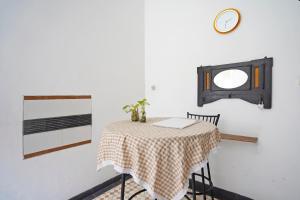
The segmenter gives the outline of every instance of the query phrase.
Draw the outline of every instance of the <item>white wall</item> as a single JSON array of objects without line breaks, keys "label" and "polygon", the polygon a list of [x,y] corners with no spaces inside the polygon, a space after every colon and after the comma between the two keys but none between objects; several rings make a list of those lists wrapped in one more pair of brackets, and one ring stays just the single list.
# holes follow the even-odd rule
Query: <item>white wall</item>
[{"label": "white wall", "polygon": [[[298,155],[300,138],[299,122],[300,112],[300,86],[297,81],[300,77],[300,2],[296,0],[267,0],[261,1],[227,0],[146,0],[145,7],[146,59],[146,95],[151,104],[149,114],[153,116],[185,116],[186,111],[206,114],[221,113],[221,120],[219,126],[223,132],[249,135],[259,137],[259,144],[250,144],[235,142],[222,142],[220,151],[212,158],[211,162],[214,181],[216,186],[260,200],[300,199],[300,192],[298,187],[300,162]],[[273,78],[273,106],[271,110],[261,110],[255,105],[236,99],[222,100],[197,108],[197,78],[196,67],[203,65],[210,65],[246,61],[253,59],[263,58],[265,56],[274,57]],[[237,8],[241,11],[242,21],[237,30],[227,35],[221,35],[215,32],[212,25],[215,15],[221,10],[230,7]],[[151,85],[156,85],[157,89],[152,92]]]},{"label": "white wall", "polygon": [[[98,141],[103,126],[113,120],[126,117],[121,110],[122,106],[144,96],[144,2],[139,0],[108,0],[92,0],[88,1],[78,0],[43,1],[35,0],[19,1],[15,0],[0,0],[0,89],[1,93],[0,110],[0,199],[11,200],[25,200],[46,199],[53,200],[66,199],[78,194],[106,180],[115,174],[111,168],[105,168],[100,172],[96,172],[96,158]],[[57,94],[91,94],[93,98],[93,143],[25,160],[22,157],[22,123],[23,107],[22,95],[54,95]]]}]

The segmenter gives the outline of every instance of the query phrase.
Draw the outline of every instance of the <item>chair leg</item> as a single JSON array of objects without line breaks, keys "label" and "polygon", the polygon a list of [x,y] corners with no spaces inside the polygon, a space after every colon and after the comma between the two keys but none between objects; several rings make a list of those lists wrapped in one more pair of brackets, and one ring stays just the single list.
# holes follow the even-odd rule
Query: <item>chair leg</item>
[{"label": "chair leg", "polygon": [[192,190],[193,196],[193,200],[196,200],[196,196],[195,183],[195,175],[196,174],[192,173]]},{"label": "chair leg", "polygon": [[206,200],[206,191],[205,184],[205,180],[204,176],[205,176],[204,172],[204,168],[201,169],[202,177],[203,191],[203,199]]},{"label": "chair leg", "polygon": [[125,177],[126,175],[125,174],[121,174],[121,200],[124,200],[124,196],[126,195],[124,195],[125,191]]},{"label": "chair leg", "polygon": [[[211,186],[213,186],[210,172],[210,167],[208,162],[207,164],[208,176]],[[210,190],[211,198],[213,200],[214,200],[214,198],[213,189]]]}]

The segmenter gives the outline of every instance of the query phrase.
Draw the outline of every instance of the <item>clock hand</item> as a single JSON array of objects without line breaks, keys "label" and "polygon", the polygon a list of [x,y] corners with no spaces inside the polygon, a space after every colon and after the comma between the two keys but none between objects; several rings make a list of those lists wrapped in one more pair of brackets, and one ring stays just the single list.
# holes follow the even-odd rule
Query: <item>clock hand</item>
[{"label": "clock hand", "polygon": [[227,27],[227,23],[233,19],[231,18],[227,20],[225,20],[225,30]]},{"label": "clock hand", "polygon": [[232,18],[231,18],[227,20],[224,22],[226,23],[232,20]]}]

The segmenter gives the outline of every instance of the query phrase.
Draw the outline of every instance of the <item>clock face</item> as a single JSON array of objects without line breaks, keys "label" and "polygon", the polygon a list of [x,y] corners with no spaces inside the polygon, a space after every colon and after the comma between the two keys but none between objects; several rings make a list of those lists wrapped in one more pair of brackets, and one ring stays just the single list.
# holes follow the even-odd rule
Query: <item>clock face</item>
[{"label": "clock face", "polygon": [[214,23],[214,27],[217,32],[222,33],[227,33],[235,29],[239,23],[240,17],[240,15],[238,11],[234,9],[228,9],[221,11],[216,17]]}]

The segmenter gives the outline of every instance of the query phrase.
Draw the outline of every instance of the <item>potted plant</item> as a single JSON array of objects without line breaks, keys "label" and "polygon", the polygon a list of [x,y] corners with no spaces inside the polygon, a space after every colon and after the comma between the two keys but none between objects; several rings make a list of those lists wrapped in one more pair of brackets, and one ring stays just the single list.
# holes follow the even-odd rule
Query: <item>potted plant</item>
[{"label": "potted plant", "polygon": [[137,104],[140,106],[141,110],[141,115],[140,122],[146,122],[146,114],[145,107],[148,105],[150,105],[147,100],[146,98],[143,99],[138,101]]},{"label": "potted plant", "polygon": [[137,103],[135,104],[125,105],[123,108],[123,110],[127,113],[131,112],[131,121],[135,122],[138,121],[139,121],[139,114],[138,107],[141,106]]}]

